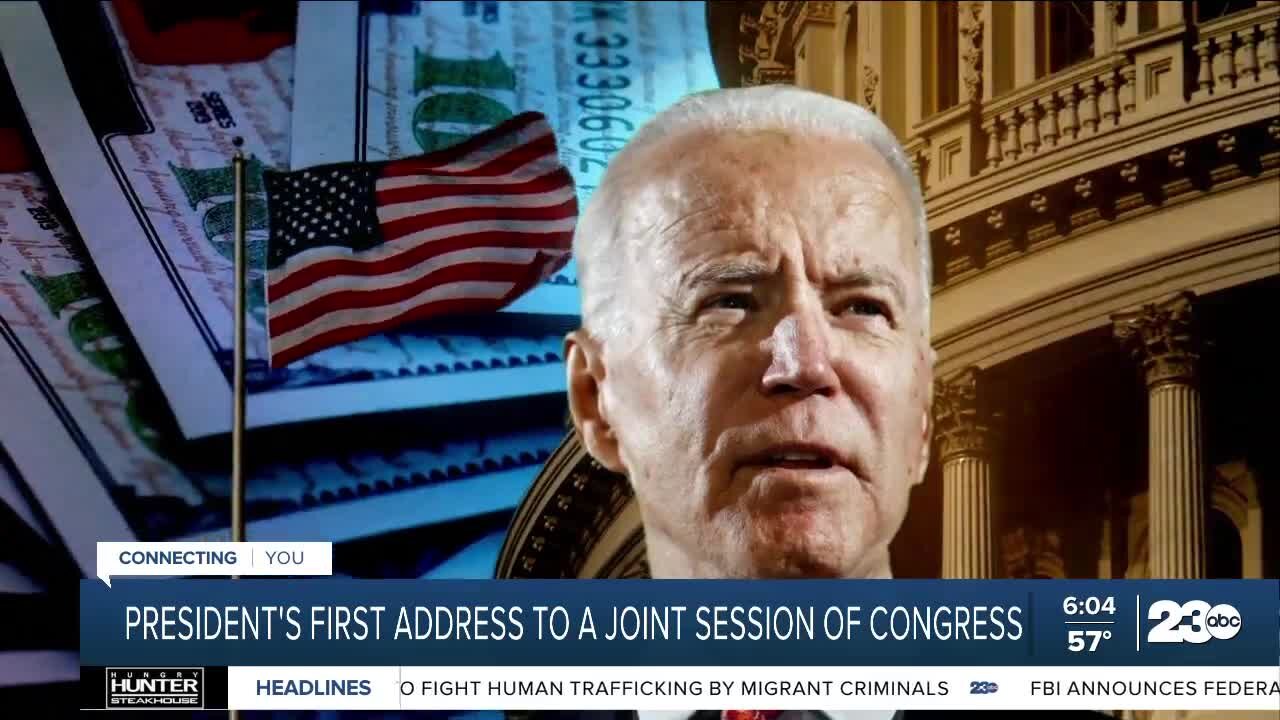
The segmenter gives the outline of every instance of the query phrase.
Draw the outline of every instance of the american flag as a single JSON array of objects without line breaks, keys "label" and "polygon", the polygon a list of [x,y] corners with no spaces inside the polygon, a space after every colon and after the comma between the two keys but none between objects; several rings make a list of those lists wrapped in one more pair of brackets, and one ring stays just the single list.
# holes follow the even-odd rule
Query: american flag
[{"label": "american flag", "polygon": [[559,161],[554,133],[541,113],[524,113],[450,148],[425,155],[380,163],[343,163],[282,173],[264,172],[270,228],[266,293],[271,366],[278,367],[314,352],[384,331],[408,321],[446,314],[499,310],[566,264],[578,210],[571,174]]}]

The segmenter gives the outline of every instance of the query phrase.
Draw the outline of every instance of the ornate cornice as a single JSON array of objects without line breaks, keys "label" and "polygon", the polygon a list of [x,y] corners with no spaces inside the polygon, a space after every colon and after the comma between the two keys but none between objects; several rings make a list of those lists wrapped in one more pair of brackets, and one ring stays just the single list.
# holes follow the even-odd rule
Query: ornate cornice
[{"label": "ornate cornice", "polygon": [[[810,3],[782,0],[769,0],[765,2],[745,2],[737,5],[738,46],[736,71],[725,67],[720,68],[721,83],[727,86],[748,86],[766,84],[789,84],[794,82],[794,33],[799,24],[806,21],[834,22],[834,3]],[[715,46],[726,42],[712,27],[713,55],[720,56]],[[723,8],[711,7],[719,18],[723,22]],[[830,8],[808,6],[830,5]]]},{"label": "ornate cornice", "polygon": [[648,563],[643,528],[638,527],[633,529],[624,542],[613,552],[597,574],[598,577],[614,579],[647,578],[652,577]]},{"label": "ornate cornice", "polygon": [[[609,471],[598,464],[586,453],[574,431],[570,430],[560,445],[547,461],[518,508],[499,555],[496,576],[500,578],[579,578],[586,560],[633,496],[630,484],[624,476]],[[648,572],[644,554],[642,529],[633,528],[623,543],[612,552],[596,577],[639,577]]]},{"label": "ornate cornice", "polygon": [[[1280,175],[1280,120],[1269,118],[1204,136],[1197,139],[1121,159],[1109,166],[1049,183],[931,230],[931,244],[936,267],[935,292],[1003,263],[1092,230],[1219,190]],[[991,218],[998,218],[998,228],[992,224]]]},{"label": "ornate cornice", "polygon": [[936,433],[939,445],[939,458],[944,464],[952,459],[964,456],[987,457],[991,448],[991,419],[980,390],[982,370],[970,366],[949,378],[937,383],[934,408]]},{"label": "ornate cornice", "polygon": [[830,0],[809,0],[805,2],[799,3],[802,7],[800,22],[813,22],[829,24],[834,24],[835,20],[835,2]]},{"label": "ornate cornice", "polygon": [[1163,302],[1148,304],[1137,310],[1113,315],[1114,337],[1131,350],[1144,370],[1148,387],[1153,388],[1166,383],[1190,384],[1196,381],[1199,358],[1199,339],[1195,328],[1194,307],[1195,295],[1190,292],[1183,292]]}]

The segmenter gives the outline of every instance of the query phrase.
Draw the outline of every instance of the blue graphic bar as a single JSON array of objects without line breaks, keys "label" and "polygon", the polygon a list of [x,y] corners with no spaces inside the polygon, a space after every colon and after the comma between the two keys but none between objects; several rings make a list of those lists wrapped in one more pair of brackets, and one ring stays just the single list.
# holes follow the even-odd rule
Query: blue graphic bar
[{"label": "blue graphic bar", "polygon": [[1120,581],[993,580],[753,581],[612,580],[373,581],[325,578],[288,580],[115,580],[113,589],[96,580],[82,580],[80,591],[81,662],[85,665],[210,665],[695,666],[910,666],[1274,666],[1280,659],[1280,580]]}]

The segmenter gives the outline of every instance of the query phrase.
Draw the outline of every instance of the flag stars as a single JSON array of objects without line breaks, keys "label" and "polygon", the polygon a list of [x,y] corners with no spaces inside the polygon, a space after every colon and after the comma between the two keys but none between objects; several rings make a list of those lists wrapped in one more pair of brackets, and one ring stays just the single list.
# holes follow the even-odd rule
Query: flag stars
[{"label": "flag stars", "polygon": [[370,203],[375,173],[365,168],[343,166],[335,169],[317,169],[301,170],[271,181],[275,185],[269,189],[273,226],[279,229],[279,241],[272,255],[284,259],[304,249],[326,245],[343,245],[357,250],[380,243],[374,209]]}]

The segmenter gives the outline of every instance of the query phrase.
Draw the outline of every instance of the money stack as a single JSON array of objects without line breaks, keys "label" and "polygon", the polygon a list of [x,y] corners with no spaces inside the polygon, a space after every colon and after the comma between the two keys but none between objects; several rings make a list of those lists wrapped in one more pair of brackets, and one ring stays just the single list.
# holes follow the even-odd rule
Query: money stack
[{"label": "money stack", "polygon": [[[511,511],[566,432],[562,336],[577,324],[578,296],[572,262],[501,311],[408,324],[273,367],[267,361],[265,258],[271,229],[262,173],[331,163],[391,160],[447,148],[524,111],[546,115],[582,206],[610,160],[642,122],[682,95],[715,86],[702,3],[384,2],[186,4],[119,0],[101,3],[0,3],[0,298],[0,602],[36,627],[70,626],[78,578],[93,576],[96,541],[228,540],[233,310],[233,153],[239,139],[248,158],[246,215],[248,252],[246,513],[249,539],[333,541],[336,573],[362,577],[490,577]],[[43,632],[0,632],[0,686],[71,684],[78,676],[75,636]]]}]

